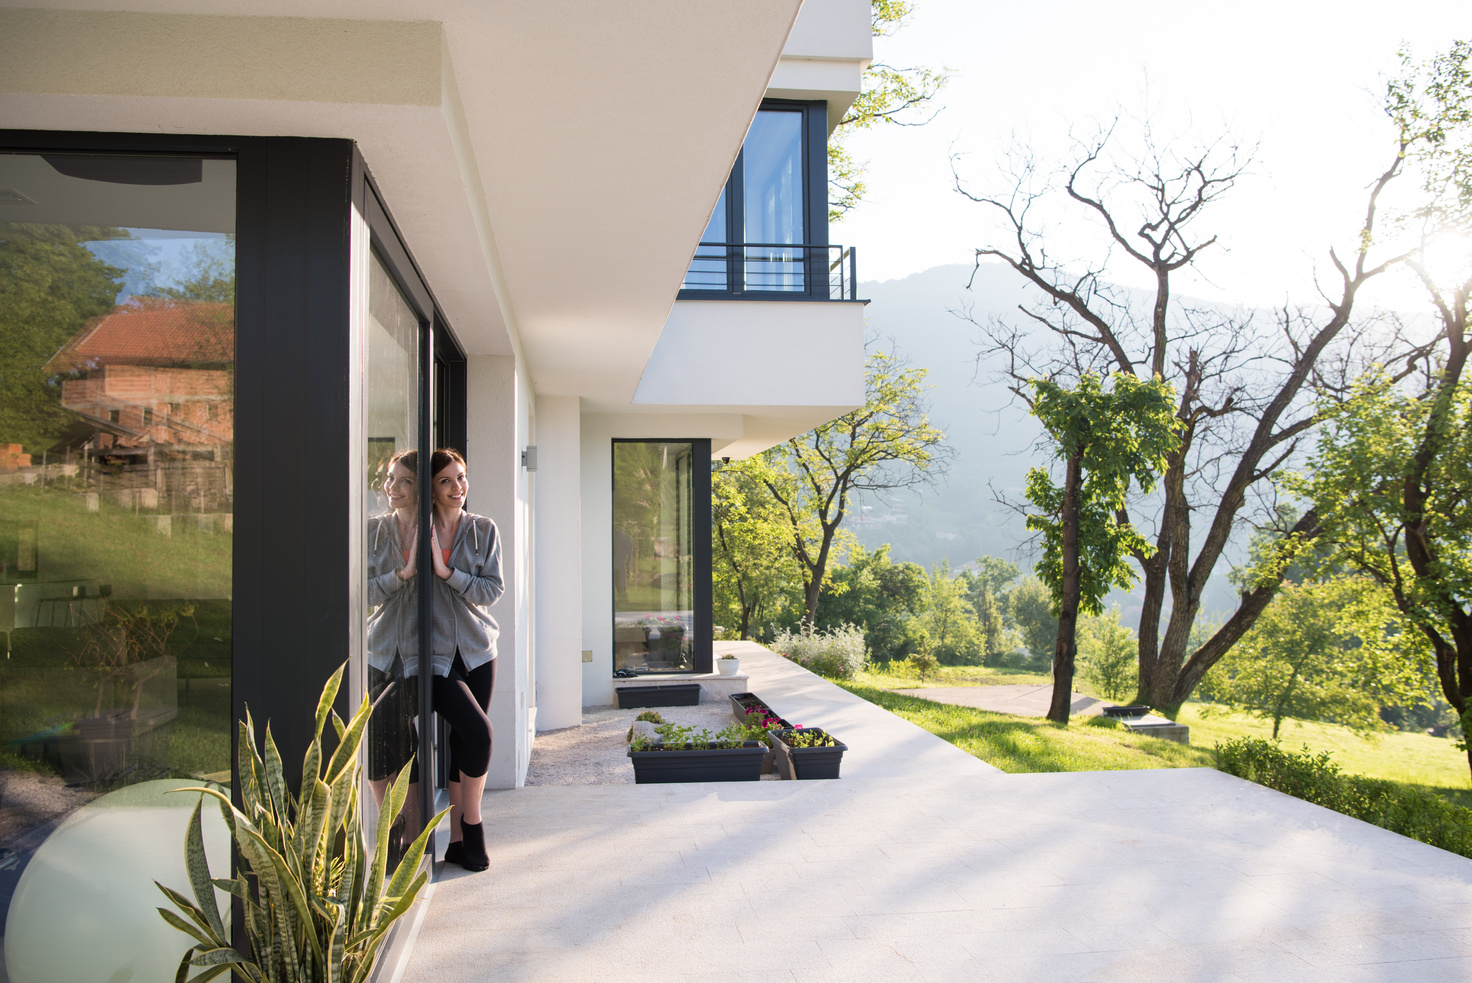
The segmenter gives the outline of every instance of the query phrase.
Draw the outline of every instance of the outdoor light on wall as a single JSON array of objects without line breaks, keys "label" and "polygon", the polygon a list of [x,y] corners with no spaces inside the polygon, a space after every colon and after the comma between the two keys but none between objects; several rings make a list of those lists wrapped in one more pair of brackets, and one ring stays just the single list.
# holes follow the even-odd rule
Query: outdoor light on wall
[{"label": "outdoor light on wall", "polygon": [[537,447],[534,445],[528,445],[523,451],[521,457],[521,465],[529,472],[535,472],[537,469]]}]

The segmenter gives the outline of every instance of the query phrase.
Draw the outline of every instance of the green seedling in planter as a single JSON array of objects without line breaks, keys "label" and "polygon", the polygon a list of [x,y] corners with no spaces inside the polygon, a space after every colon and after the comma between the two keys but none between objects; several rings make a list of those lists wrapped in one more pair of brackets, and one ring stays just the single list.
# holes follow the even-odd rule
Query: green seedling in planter
[{"label": "green seedling in planter", "polygon": [[782,735],[782,742],[793,748],[833,747],[840,743],[830,735],[817,729],[804,729],[800,727],[790,732]]},{"label": "green seedling in planter", "polygon": [[[214,788],[188,789],[214,796],[241,856],[240,874],[232,879],[211,879],[204,848],[201,824],[202,795],[194,809],[186,836],[186,862],[195,902],[161,884],[157,885],[183,916],[165,907],[157,910],[170,925],[198,940],[182,957],[174,983],[201,983],[231,972],[252,983],[315,981],[361,983],[367,979],[392,923],[408,912],[429,877],[419,870],[430,834],[448,810],[431,819],[384,883],[390,831],[408,796],[409,769],[403,769],[388,793],[379,813],[375,847],[370,855],[362,830],[362,785],[358,751],[372,708],[367,699],[346,725],[332,709],[345,666],[329,678],[317,706],[314,737],[304,758],[301,789],[293,795],[286,786],[281,757],[267,724],[263,754],[257,751],[251,714],[240,724],[238,764],[243,808],[234,809],[227,794]],[[226,921],[216,905],[216,888],[243,900],[249,956],[231,946]],[[330,718],[339,742],[330,760],[323,762],[322,735]],[[191,966],[202,971],[190,979]]]},{"label": "green seedling in planter", "polygon": [[667,723],[657,727],[658,741],[642,736],[633,740],[629,747],[634,751],[662,750],[667,751],[722,749],[741,747],[747,740],[760,740],[761,731],[734,723],[713,735],[708,729],[698,729],[673,723]]}]

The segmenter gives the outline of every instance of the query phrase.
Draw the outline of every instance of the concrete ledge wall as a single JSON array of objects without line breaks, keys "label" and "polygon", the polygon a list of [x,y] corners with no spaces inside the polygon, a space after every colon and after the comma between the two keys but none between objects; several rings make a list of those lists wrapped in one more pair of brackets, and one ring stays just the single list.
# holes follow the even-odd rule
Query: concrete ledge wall
[{"label": "concrete ledge wall", "polygon": [[864,306],[850,302],[685,300],[675,302],[632,401],[637,405],[728,407],[745,411],[788,406],[861,406],[864,401]]}]

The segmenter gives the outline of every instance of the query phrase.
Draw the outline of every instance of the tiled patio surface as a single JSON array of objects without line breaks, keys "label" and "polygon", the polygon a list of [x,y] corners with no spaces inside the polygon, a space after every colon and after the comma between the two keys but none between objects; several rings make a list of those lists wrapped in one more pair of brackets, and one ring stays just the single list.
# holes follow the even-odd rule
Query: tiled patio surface
[{"label": "tiled patio surface", "polygon": [[753,645],[740,651],[754,690],[793,722],[829,727],[849,744],[841,781],[535,788],[487,793],[487,834],[493,865],[485,875],[443,870],[406,971],[406,983],[512,981],[860,983],[864,981],[1288,981],[1433,983],[1472,980],[1472,862],[1207,769],[1008,776]]}]

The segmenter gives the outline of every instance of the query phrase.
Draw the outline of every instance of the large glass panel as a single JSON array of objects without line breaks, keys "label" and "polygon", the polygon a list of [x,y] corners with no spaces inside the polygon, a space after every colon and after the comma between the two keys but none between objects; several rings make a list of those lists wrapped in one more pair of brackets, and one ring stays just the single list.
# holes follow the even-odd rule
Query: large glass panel
[{"label": "large glass panel", "polygon": [[694,621],[692,536],[692,446],[690,442],[615,441],[613,445],[613,554],[615,671],[664,672],[694,669]]},{"label": "large glass panel", "polygon": [[[419,359],[420,320],[376,255],[369,270],[369,317],[366,329],[363,401],[366,469],[365,512],[369,516],[365,538],[366,602],[366,690],[376,705],[367,733],[367,769],[372,798],[367,804],[370,830],[376,828],[377,811],[388,785],[407,765],[416,780],[418,637],[416,543],[419,502],[417,455],[414,451],[419,424]],[[418,787],[413,786],[390,845],[391,862],[419,832]]]},{"label": "large glass panel", "polygon": [[797,110],[760,110],[743,145],[743,183],[745,259],[746,290],[757,291],[802,291],[804,284],[804,251],[800,245],[805,242],[802,152],[802,112]]},{"label": "large glass panel", "polygon": [[[162,798],[163,787],[230,781],[236,165],[233,160],[170,156],[0,153],[0,646],[0,914],[7,962],[126,955],[127,945],[101,931],[128,932],[124,907],[152,904],[146,877],[131,897],[109,895],[107,880],[139,862],[139,839],[116,839],[118,795],[134,806]],[[97,937],[54,939],[61,912],[99,927]],[[90,921],[86,906],[96,901],[108,907]]]}]

